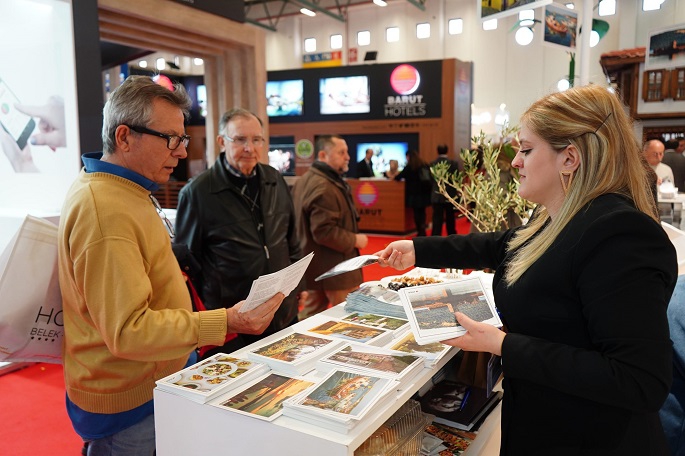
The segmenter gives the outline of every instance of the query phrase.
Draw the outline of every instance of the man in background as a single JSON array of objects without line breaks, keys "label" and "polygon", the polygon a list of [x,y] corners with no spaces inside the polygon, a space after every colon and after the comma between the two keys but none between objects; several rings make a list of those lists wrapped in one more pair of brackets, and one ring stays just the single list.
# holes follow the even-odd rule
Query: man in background
[{"label": "man in background", "polygon": [[678,140],[673,139],[665,142],[665,151],[661,162],[671,168],[674,180],[673,181],[674,186],[678,188],[681,192],[685,191],[685,156],[677,152],[679,145]]},{"label": "man in background", "polygon": [[657,139],[652,139],[645,142],[643,146],[643,155],[647,162],[657,175],[657,186],[662,184],[664,182],[674,182],[673,174],[672,170],[669,166],[662,163],[665,149],[664,143]]},{"label": "man in background", "polygon": [[90,455],[153,455],[155,451],[153,392],[156,381],[195,361],[195,349],[199,346],[222,343],[230,330],[258,334],[264,330],[283,299],[280,292],[259,308],[239,315],[239,303],[234,308],[192,313],[191,301],[181,271],[172,251],[173,226],[159,219],[163,213],[151,192],[167,181],[180,160],[186,157],[189,137],[185,135],[184,123],[191,101],[182,86],[176,85],[173,91],[156,84],[148,76],[131,76],[112,92],[105,106],[102,136],[105,154],[95,153],[83,155],[84,168],[69,190],[61,213],[58,240],[59,279],[63,305],[64,333],[63,361],[65,378],[67,411],[75,430],[84,440],[84,453]]},{"label": "man in background", "polygon": [[356,178],[376,177],[373,169],[373,163],[372,158],[374,154],[373,149],[369,148],[365,152],[365,158],[357,163],[356,168]]},{"label": "man in background", "polygon": [[[456,234],[454,206],[450,203],[446,197],[439,192],[437,182],[433,179],[431,197],[432,213],[432,236],[440,236],[442,233],[443,220],[445,222],[447,235]],[[457,162],[448,158],[448,153],[449,149],[447,145],[442,144],[437,146],[438,157],[429,165],[432,167],[440,163],[447,163],[449,167],[449,173],[452,174],[460,170]],[[450,197],[456,198],[457,193],[456,189],[448,186],[447,191]]]},{"label": "man in background", "polygon": [[[217,140],[221,153],[212,167],[190,181],[179,193],[176,223],[176,242],[186,244],[201,267],[198,293],[207,309],[230,308],[237,302],[247,297],[253,281],[262,275],[278,271],[300,259],[300,250],[295,233],[295,214],[289,190],[282,176],[273,167],[260,163],[265,144],[262,120],[246,109],[233,109],[220,118]],[[203,354],[203,359],[219,352],[229,353],[285,328],[297,321],[297,295],[299,288],[284,300],[265,332],[259,336],[240,334],[226,343]]]},{"label": "man in background", "polygon": [[297,219],[297,234],[303,254],[314,252],[314,257],[305,274],[306,286],[308,294],[303,307],[299,314],[300,321],[331,306],[343,302],[351,291],[356,290],[363,280],[361,269],[316,282],[314,279],[342,261],[358,256],[359,250],[367,245],[368,239],[366,235],[358,233],[358,218],[349,185],[341,177],[348,169],[350,158],[345,140],[336,135],[326,135],[318,138],[316,143],[317,159],[310,168],[296,183],[293,190]]}]

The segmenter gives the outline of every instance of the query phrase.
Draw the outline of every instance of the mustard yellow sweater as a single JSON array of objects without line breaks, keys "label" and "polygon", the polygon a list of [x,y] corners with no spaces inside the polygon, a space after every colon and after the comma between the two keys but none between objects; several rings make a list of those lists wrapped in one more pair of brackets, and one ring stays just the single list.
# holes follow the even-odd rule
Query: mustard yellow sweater
[{"label": "mustard yellow sweater", "polygon": [[127,179],[106,173],[87,173],[83,171],[68,192],[60,218],[59,237],[59,280],[62,294],[65,338],[63,352],[65,382],[68,396],[77,405],[88,412],[109,414],[127,411],[151,400],[156,380],[182,369],[190,352],[199,345],[222,345],[227,332],[226,311],[222,309],[204,312],[192,312],[190,297],[171,247],[169,236],[149,197],[149,191]]}]

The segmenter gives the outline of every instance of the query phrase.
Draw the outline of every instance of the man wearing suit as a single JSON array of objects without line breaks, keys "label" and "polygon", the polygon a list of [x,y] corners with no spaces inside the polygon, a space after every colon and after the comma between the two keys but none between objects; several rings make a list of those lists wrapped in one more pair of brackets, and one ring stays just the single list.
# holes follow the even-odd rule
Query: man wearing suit
[{"label": "man wearing suit", "polygon": [[375,174],[373,170],[373,164],[372,160],[373,154],[373,149],[367,149],[365,154],[365,158],[357,163],[356,168],[356,177],[360,178],[367,177],[375,177]]}]

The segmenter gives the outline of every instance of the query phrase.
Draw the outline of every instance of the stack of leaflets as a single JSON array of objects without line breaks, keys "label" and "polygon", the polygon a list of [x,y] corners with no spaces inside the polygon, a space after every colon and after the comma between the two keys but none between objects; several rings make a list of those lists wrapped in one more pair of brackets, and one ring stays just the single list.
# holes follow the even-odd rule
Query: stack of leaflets
[{"label": "stack of leaflets", "polygon": [[464,335],[467,331],[456,321],[455,312],[459,311],[476,321],[487,323],[500,328],[502,323],[495,308],[491,294],[486,291],[479,277],[461,279],[460,280],[400,289],[399,293],[400,299],[405,309],[415,339],[420,345],[450,339]]},{"label": "stack of leaflets", "polygon": [[332,338],[372,345],[381,346],[386,344],[393,339],[393,331],[371,326],[368,326],[328,317],[324,315],[318,314],[306,319],[301,327],[307,332]]},{"label": "stack of leaflets", "polygon": [[478,435],[474,432],[470,432],[456,429],[448,426],[432,423],[425,428],[422,444],[421,455],[429,456],[440,455],[462,455],[466,451]]},{"label": "stack of leaflets", "polygon": [[501,391],[489,394],[487,390],[448,380],[443,380],[428,391],[420,400],[423,412],[435,415],[433,422],[442,424],[465,431],[475,430],[476,425],[497,405],[501,398]]},{"label": "stack of leaflets", "polygon": [[359,289],[349,294],[346,299],[345,308],[345,312],[357,312],[377,314],[404,319],[406,320],[407,316],[400,300],[398,293],[387,288],[378,282],[371,282],[363,285]]},{"label": "stack of leaflets", "polygon": [[282,404],[285,400],[298,394],[315,383],[306,379],[292,377],[272,372],[259,378],[255,381],[241,388],[232,391],[213,400],[208,404],[227,410],[267,421],[272,421],[282,414]]},{"label": "stack of leaflets", "polygon": [[412,332],[409,332],[399,339],[394,340],[389,344],[385,346],[385,348],[415,355],[422,356],[425,361],[425,367],[432,367],[454,347],[452,347],[438,342],[422,345],[417,343]]},{"label": "stack of leaflets", "polygon": [[301,394],[287,400],[283,404],[283,415],[335,432],[346,433],[352,429],[375,407],[384,407],[396,399],[397,382],[392,379],[356,372],[341,370],[334,370],[320,381]]},{"label": "stack of leaflets", "polygon": [[248,358],[254,361],[266,364],[279,373],[289,374],[294,376],[303,375],[314,369],[317,360],[339,347],[343,343],[330,339],[296,332],[292,332],[273,342],[267,343],[248,352]]},{"label": "stack of leaflets", "polygon": [[368,326],[381,328],[393,332],[393,339],[403,335],[405,332],[409,330],[409,325],[408,320],[404,319],[368,313],[359,312],[355,312],[344,316],[340,320],[357,323]]},{"label": "stack of leaflets", "polygon": [[219,353],[207,359],[195,364],[176,373],[156,381],[157,388],[189,399],[199,403],[205,403],[230,389],[236,388],[268,372],[269,368],[266,364],[240,359],[223,353]]},{"label": "stack of leaflets", "polygon": [[425,362],[423,357],[390,350],[385,348],[354,344],[349,344],[316,362],[316,370],[322,372],[329,372],[336,369],[343,369],[349,371],[356,371],[368,373],[375,376],[390,377],[401,381],[412,377],[424,369]]}]

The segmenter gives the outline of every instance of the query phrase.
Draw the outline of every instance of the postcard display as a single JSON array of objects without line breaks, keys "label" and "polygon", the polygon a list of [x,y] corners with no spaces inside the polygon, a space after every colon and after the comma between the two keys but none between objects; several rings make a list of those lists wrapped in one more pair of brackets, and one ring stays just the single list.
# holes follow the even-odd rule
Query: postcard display
[{"label": "postcard display", "polygon": [[[421,388],[459,351],[450,347],[441,356],[429,358],[418,356],[418,362],[408,353],[391,362],[364,353],[381,352],[392,346],[400,346],[411,333],[408,326],[394,319],[380,322],[377,327],[387,331],[379,336],[372,331],[367,334],[349,324],[371,323],[361,315],[350,316],[342,304],[296,324],[230,355],[253,363],[255,374],[243,382],[243,386],[212,393],[185,391],[177,385],[158,384],[154,392],[157,454],[161,456],[183,454],[209,454],[221,449],[220,454],[260,454],[350,456],[409,399]],[[322,424],[305,413],[307,403],[320,398],[322,393],[331,394],[330,383],[363,371],[354,369],[356,363],[367,368],[377,367],[375,385],[390,392],[380,396],[372,406],[359,409],[357,420],[341,418],[335,411],[327,410],[332,419]],[[284,401],[282,411],[276,415],[254,416],[244,410],[226,410],[246,402],[246,397],[264,388],[280,391],[288,387],[294,396]],[[305,340],[308,346],[316,346],[315,353],[293,354],[293,348]],[[203,374],[204,364],[188,372],[181,381],[178,374],[169,378],[181,384],[193,375]],[[499,415],[495,413],[487,428],[488,437],[498,428]],[[475,440],[467,453],[474,454],[488,439]],[[383,371],[389,369],[399,373],[395,379],[389,379]],[[273,398],[269,404],[250,405],[252,409],[269,407],[278,400]],[[330,331],[337,327],[344,328],[336,338]],[[263,364],[269,365],[266,372],[259,367]],[[323,382],[320,387],[311,386],[318,382]],[[286,349],[278,345],[289,345]]]}]

